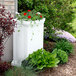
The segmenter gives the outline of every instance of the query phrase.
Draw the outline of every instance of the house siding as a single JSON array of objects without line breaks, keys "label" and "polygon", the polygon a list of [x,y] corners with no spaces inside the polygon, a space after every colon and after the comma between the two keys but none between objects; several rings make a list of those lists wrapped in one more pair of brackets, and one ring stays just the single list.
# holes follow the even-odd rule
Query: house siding
[{"label": "house siding", "polygon": [[16,8],[16,2],[18,1],[14,0],[0,0],[0,4],[4,5],[7,11],[11,12],[12,16],[15,17],[15,12],[17,11]]}]

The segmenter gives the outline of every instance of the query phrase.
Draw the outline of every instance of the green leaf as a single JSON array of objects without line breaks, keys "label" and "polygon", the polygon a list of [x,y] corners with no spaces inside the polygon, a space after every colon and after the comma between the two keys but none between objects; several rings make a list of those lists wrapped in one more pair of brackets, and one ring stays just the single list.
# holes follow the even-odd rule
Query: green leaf
[{"label": "green leaf", "polygon": [[20,30],[17,31],[20,32]]}]

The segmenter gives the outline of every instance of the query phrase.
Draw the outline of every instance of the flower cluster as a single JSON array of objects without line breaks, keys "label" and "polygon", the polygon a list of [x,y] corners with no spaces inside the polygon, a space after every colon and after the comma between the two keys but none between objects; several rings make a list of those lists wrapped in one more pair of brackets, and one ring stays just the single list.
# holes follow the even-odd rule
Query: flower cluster
[{"label": "flower cluster", "polygon": [[18,19],[30,20],[34,21],[36,20],[40,20],[44,17],[43,16],[42,14],[38,12],[38,14],[36,10],[31,10],[33,11],[29,10],[25,11],[27,12],[20,13],[20,15],[16,17],[18,17]]},{"label": "flower cluster", "polygon": [[3,54],[2,52],[4,48],[3,43],[5,38],[6,38],[12,34],[14,30],[14,27],[16,23],[17,22],[13,20],[13,18],[9,12],[6,12],[5,7],[2,5],[0,5],[0,59]]},{"label": "flower cluster", "polygon": [[73,35],[66,31],[62,30],[56,30],[56,32],[55,32],[57,37],[62,38],[64,38],[71,42],[76,42],[76,39]]}]

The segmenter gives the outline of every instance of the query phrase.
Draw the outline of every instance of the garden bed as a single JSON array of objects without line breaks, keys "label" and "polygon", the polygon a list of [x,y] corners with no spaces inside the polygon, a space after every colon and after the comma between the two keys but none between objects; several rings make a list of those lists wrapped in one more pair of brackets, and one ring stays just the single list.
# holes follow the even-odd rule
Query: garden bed
[{"label": "garden bed", "polygon": [[[69,58],[69,59],[68,63],[64,64],[60,64],[58,67],[52,68],[48,68],[39,73],[39,76],[76,76],[76,43],[73,43],[74,47],[74,55],[70,55]],[[48,45],[50,46],[56,44],[53,42],[49,42]],[[0,76],[5,76],[2,74],[0,74]],[[50,49],[50,48],[49,47],[49,49]]]},{"label": "garden bed", "polygon": [[[76,62],[76,43],[73,43],[74,47],[74,55],[71,54],[69,57],[69,59],[68,63],[64,64],[61,64],[57,67],[53,68],[49,68],[45,69],[41,72],[40,72],[38,76],[76,76],[76,64],[75,66]],[[49,41],[47,45],[46,43],[46,46],[44,46],[45,49],[50,50],[51,50],[51,49],[55,43],[56,42],[51,42]],[[2,74],[0,74],[0,76],[5,76]],[[45,47],[47,46],[47,48]],[[51,48],[50,49],[50,47],[51,47]]]}]

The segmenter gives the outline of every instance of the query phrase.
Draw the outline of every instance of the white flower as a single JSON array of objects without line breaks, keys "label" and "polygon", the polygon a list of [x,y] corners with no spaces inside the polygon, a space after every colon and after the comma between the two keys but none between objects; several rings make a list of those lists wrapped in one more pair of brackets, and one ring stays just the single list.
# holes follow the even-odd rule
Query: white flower
[{"label": "white flower", "polygon": [[0,5],[0,10],[2,8]]},{"label": "white flower", "polygon": [[42,14],[39,12],[37,12],[37,14]]},{"label": "white flower", "polygon": [[19,15],[18,11],[17,13],[16,11],[15,14]]}]

